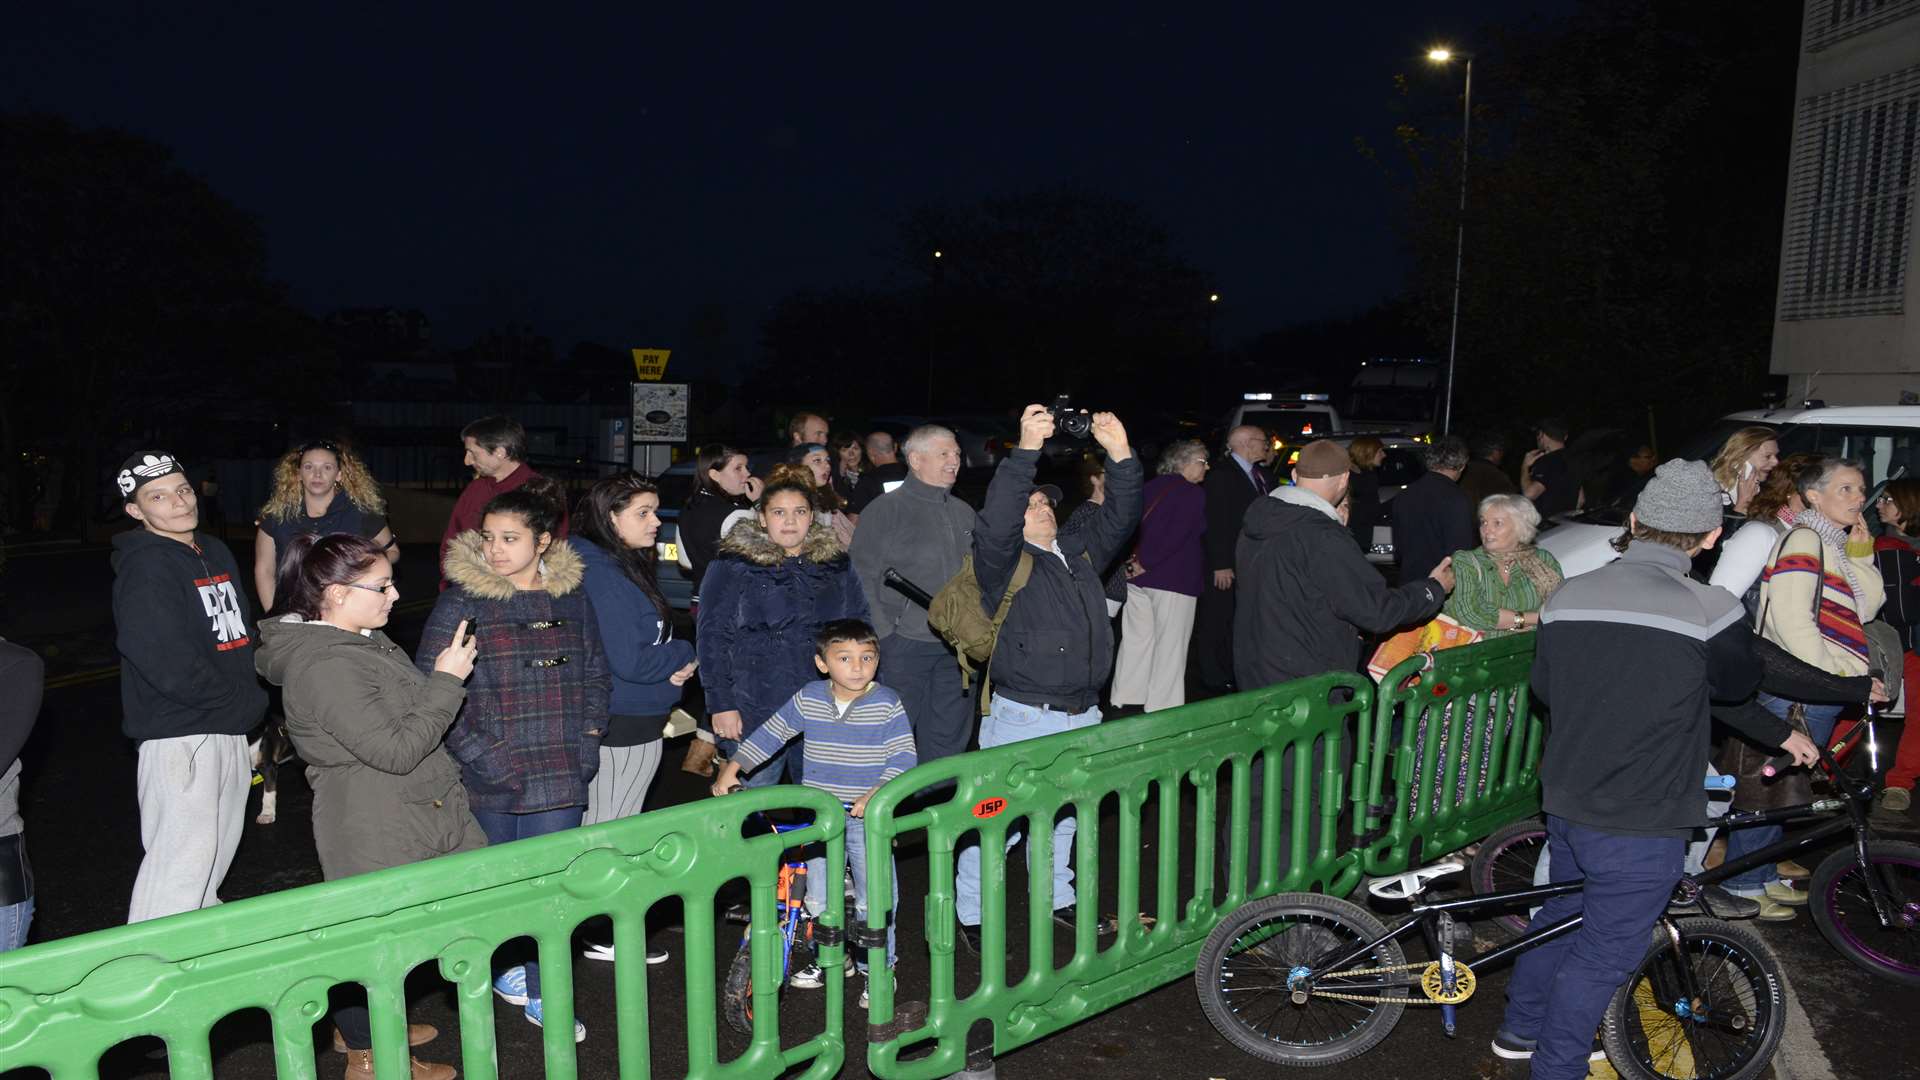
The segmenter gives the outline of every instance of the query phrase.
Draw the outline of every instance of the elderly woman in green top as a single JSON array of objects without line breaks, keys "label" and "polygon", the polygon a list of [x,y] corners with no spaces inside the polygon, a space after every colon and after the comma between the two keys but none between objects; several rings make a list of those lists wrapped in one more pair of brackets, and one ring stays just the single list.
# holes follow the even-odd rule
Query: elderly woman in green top
[{"label": "elderly woman in green top", "polygon": [[[1538,626],[1541,607],[1563,581],[1562,569],[1551,554],[1533,547],[1541,517],[1531,501],[1518,494],[1496,494],[1483,499],[1478,510],[1481,547],[1452,555],[1457,584],[1443,609],[1445,615],[1490,639],[1531,631]],[[1478,724],[1470,703],[1460,705],[1465,718],[1453,797],[1454,806],[1462,803],[1470,789],[1483,793],[1493,752],[1492,728]],[[1444,780],[1436,776],[1428,806],[1437,813],[1443,805]],[[1423,763],[1426,724],[1424,716],[1416,735],[1415,760]],[[1480,747],[1480,766],[1477,781],[1470,786],[1468,776],[1476,742]],[[1499,709],[1510,734],[1513,716],[1512,701]]]},{"label": "elderly woman in green top", "polygon": [[1481,547],[1453,554],[1456,585],[1443,610],[1448,617],[1493,639],[1537,628],[1541,606],[1563,581],[1562,569],[1551,554],[1532,546],[1541,518],[1531,501],[1521,495],[1501,494],[1484,498],[1478,511]]}]

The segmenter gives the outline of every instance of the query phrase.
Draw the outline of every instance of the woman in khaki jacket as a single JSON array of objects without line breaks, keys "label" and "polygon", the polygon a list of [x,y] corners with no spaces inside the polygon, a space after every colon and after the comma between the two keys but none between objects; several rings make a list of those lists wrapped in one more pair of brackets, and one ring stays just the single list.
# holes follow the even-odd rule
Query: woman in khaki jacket
[{"label": "woman in khaki jacket", "polygon": [[[294,538],[280,565],[274,617],[262,622],[255,668],[283,691],[288,734],[308,768],[315,839],[325,878],[329,881],[485,845],[485,838],[469,808],[459,769],[440,745],[465,696],[464,681],[473,669],[476,650],[464,622],[429,674],[420,673],[406,653],[380,631],[398,597],[390,564],[375,543],[349,533]],[[373,1077],[369,1016],[362,1005],[335,1010],[335,1049],[346,1051],[348,1079]],[[453,1067],[414,1060],[412,1080],[453,1080]],[[409,1044],[416,1047],[438,1036],[436,1028],[409,1024]]]}]

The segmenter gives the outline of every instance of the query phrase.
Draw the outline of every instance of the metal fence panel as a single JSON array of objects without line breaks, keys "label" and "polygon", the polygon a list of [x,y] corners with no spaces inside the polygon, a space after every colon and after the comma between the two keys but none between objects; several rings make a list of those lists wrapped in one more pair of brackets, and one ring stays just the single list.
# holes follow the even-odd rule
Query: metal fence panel
[{"label": "metal fence panel", "polygon": [[[646,913],[670,896],[683,900],[689,1024],[685,1033],[691,1077],[768,1078],[811,1063],[802,1075],[818,1080],[835,1075],[844,1063],[842,979],[827,979],[825,1030],[794,1047],[780,1047],[777,980],[756,978],[755,1031],[749,1050],[731,1062],[718,1061],[715,895],[728,880],[745,879],[751,890],[755,971],[769,973],[780,963],[772,900],[783,849],[822,840],[834,881],[844,863],[844,813],[836,800],[811,788],[777,786],[662,811],[29,947],[0,957],[0,1069],[40,1067],[59,1080],[97,1076],[99,1057],[115,1044],[150,1034],[166,1040],[173,1078],[211,1077],[210,1031],[224,1016],[255,1007],[271,1017],[277,1073],[284,1080],[315,1077],[313,1026],[327,1015],[329,989],[347,982],[366,987],[379,1076],[408,1073],[404,982],[409,971],[430,962],[457,990],[464,1077],[491,1080],[497,1076],[491,984],[493,953],[505,941],[529,935],[537,942],[546,1011],[543,1044],[548,1077],[576,1077],[571,933],[584,919],[611,914],[617,956],[644,955]],[[621,1076],[648,1076],[651,1034],[644,963],[616,964],[616,1018]],[[813,814],[813,824],[783,836],[742,834],[748,815],[782,808]],[[823,926],[843,927],[844,900],[830,888]],[[824,946],[820,962],[830,970],[844,960],[844,944]]]}]

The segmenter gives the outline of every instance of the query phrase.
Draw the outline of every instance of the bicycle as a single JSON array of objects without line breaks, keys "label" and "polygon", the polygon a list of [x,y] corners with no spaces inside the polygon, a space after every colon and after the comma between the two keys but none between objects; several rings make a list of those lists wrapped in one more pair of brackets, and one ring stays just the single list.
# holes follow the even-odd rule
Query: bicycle
[{"label": "bicycle", "polygon": [[[1467,868],[1451,860],[1371,882],[1368,890],[1380,899],[1410,902],[1413,909],[1389,928],[1358,904],[1318,893],[1285,893],[1244,904],[1212,931],[1202,950],[1195,976],[1204,1013],[1229,1042],[1256,1057],[1279,1066],[1328,1066],[1357,1058],[1386,1038],[1410,1004],[1438,1004],[1447,1035],[1455,1033],[1455,1008],[1473,995],[1480,971],[1579,926],[1580,913],[1471,957],[1455,957],[1456,917],[1469,918],[1486,909],[1530,904],[1580,891],[1579,881],[1429,903],[1420,900],[1429,881]],[[1755,933],[1718,920],[1661,916],[1648,954],[1610,1001],[1600,1030],[1609,1060],[1622,1076],[1641,1080],[1682,1076],[1737,1080],[1758,1076],[1768,1065],[1784,1031],[1784,994],[1777,963]],[[1409,964],[1400,940],[1418,929],[1434,960]]]},{"label": "bicycle", "polygon": [[[1808,907],[1817,930],[1850,962],[1874,975],[1909,985],[1920,985],[1920,844],[1877,838],[1868,819],[1874,794],[1870,779],[1855,776],[1839,763],[1865,740],[1869,778],[1878,772],[1879,743],[1871,714],[1831,745],[1819,747],[1821,766],[1836,794],[1774,811],[1733,811],[1719,820],[1720,828],[1779,823],[1810,818],[1829,819],[1797,838],[1788,838],[1698,875],[1683,877],[1676,896],[1683,903],[1700,903],[1701,886],[1719,883],[1756,867],[1791,857],[1843,832],[1852,832],[1851,845],[1834,851],[1818,863],[1809,881]],[[1545,826],[1536,820],[1509,825],[1488,838],[1475,857],[1471,883],[1476,890],[1501,891],[1523,874],[1529,883],[1544,843]],[[1786,767],[1784,759],[1776,758],[1766,767],[1776,770]]]},{"label": "bicycle", "polygon": [[[775,882],[775,907],[781,945],[781,963],[776,994],[783,995],[793,968],[792,957],[796,943],[809,950],[813,949],[815,922],[805,909],[807,866],[805,860],[783,860]],[[745,920],[738,950],[730,966],[721,997],[721,1013],[727,1025],[743,1035],[751,1035],[753,1026],[752,987],[751,923]],[[766,822],[776,834],[807,828],[809,824],[783,824]]]}]

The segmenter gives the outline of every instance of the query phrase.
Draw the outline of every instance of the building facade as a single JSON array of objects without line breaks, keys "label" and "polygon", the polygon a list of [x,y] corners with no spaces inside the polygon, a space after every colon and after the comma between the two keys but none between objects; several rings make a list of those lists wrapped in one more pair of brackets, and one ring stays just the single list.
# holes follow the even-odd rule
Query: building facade
[{"label": "building facade", "polygon": [[1917,271],[1916,187],[1920,185],[1920,0],[1806,0],[1799,64],[1771,370],[1788,378],[1788,400],[1815,398],[1834,404],[1920,403],[1920,275]]}]

